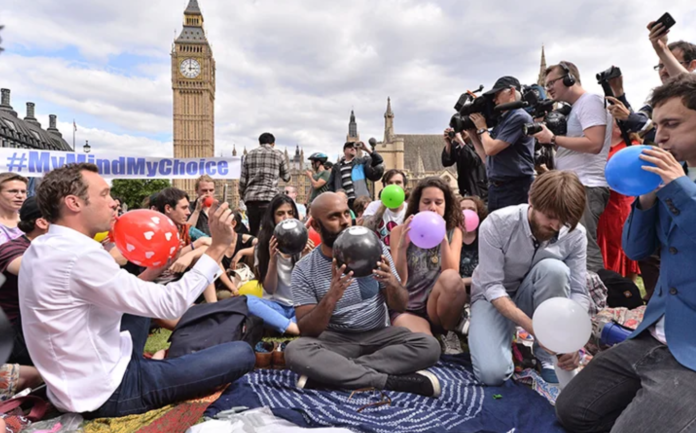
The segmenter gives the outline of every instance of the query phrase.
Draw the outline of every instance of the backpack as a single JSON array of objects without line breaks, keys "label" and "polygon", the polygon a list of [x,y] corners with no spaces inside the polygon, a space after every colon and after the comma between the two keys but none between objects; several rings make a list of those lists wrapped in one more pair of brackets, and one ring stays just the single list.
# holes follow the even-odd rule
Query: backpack
[{"label": "backpack", "polygon": [[230,298],[209,304],[194,305],[188,309],[178,322],[169,339],[171,345],[168,351],[167,358],[174,358],[206,349],[221,344],[233,341],[245,341],[253,348],[261,340],[263,333],[263,321],[259,318],[250,315],[248,310],[246,296]]}]

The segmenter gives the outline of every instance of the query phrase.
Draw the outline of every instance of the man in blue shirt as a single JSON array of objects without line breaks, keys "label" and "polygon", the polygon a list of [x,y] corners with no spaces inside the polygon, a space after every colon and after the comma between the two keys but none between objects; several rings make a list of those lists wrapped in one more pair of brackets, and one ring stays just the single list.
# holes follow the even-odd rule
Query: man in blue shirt
[{"label": "man in blue shirt", "polygon": [[[624,227],[623,247],[630,259],[639,260],[646,258],[659,248],[661,253],[661,272],[655,292],[646,309],[643,321],[630,339],[598,355],[560,394],[556,404],[558,418],[567,430],[577,432],[680,432],[693,431],[696,419],[693,409],[696,399],[696,300],[696,269],[693,265],[696,258],[696,142],[696,75],[683,73],[654,90],[651,105],[654,109],[653,120],[657,126],[656,141],[660,147],[644,151],[640,158],[646,162],[642,170],[658,174],[663,182],[657,190],[641,196],[634,202],[632,211]],[[686,161],[689,167],[687,176],[678,161]]]},{"label": "man in blue shirt", "polygon": [[[474,146],[482,160],[486,161],[489,184],[488,195],[488,208],[491,212],[505,207],[527,203],[529,190],[533,180],[534,170],[534,139],[523,134],[522,125],[533,122],[532,118],[524,109],[516,109],[504,112],[497,126],[490,133],[486,120],[483,115],[476,113],[470,116],[476,127],[476,131],[467,131],[472,139]],[[521,100],[521,84],[515,77],[506,76],[497,80],[492,89],[485,93],[483,97],[492,97],[496,106]]]}]

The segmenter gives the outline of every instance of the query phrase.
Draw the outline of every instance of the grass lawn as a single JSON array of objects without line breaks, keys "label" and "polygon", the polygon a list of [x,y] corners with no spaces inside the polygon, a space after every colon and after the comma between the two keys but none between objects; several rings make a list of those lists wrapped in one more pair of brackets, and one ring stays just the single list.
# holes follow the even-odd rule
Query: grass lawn
[{"label": "grass lawn", "polygon": [[159,329],[150,335],[146,343],[145,348],[145,352],[154,353],[160,350],[169,348],[170,344],[168,342],[169,336],[171,335],[171,331],[164,329]]},{"label": "grass lawn", "polygon": [[[160,350],[169,348],[170,344],[167,341],[171,335],[171,331],[164,329],[159,329],[148,337],[145,347],[145,352],[154,353]],[[279,343],[288,340],[292,340],[298,337],[288,336],[280,336],[278,337],[264,337],[263,341],[275,342]]]}]

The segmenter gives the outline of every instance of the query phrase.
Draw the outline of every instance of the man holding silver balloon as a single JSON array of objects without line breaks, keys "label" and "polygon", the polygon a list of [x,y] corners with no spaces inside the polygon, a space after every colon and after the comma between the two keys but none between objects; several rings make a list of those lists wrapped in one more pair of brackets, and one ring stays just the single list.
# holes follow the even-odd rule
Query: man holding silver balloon
[{"label": "man holding silver balloon", "polygon": [[[587,310],[591,306],[586,284],[586,251],[587,241],[584,228],[579,223],[585,209],[586,199],[584,186],[573,172],[551,171],[539,176],[531,185],[528,204],[507,207],[491,213],[479,227],[479,264],[472,276],[471,305],[471,322],[469,332],[469,343],[474,373],[477,379],[487,385],[498,386],[511,377],[514,370],[511,344],[516,325],[537,338],[532,322],[533,313],[547,299],[558,297],[570,298]],[[541,375],[547,382],[558,383],[551,352],[537,346],[534,353],[541,364]],[[574,370],[579,364],[579,354],[573,353],[559,355],[557,363],[562,370]]]}]

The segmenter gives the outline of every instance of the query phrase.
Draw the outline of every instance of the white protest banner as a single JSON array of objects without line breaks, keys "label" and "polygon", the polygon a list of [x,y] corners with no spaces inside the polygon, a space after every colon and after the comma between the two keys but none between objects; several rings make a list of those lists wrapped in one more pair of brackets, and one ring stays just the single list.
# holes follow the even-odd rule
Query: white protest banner
[{"label": "white protest banner", "polygon": [[78,162],[86,162],[96,164],[100,173],[104,178],[123,179],[195,179],[202,175],[208,175],[214,179],[239,179],[241,171],[241,158],[237,157],[213,158],[192,158],[188,159],[165,157],[145,157],[125,156],[106,153],[90,154],[55,151],[47,151],[31,149],[0,148],[0,172],[12,172],[28,177],[41,177],[46,173],[63,165]]}]

